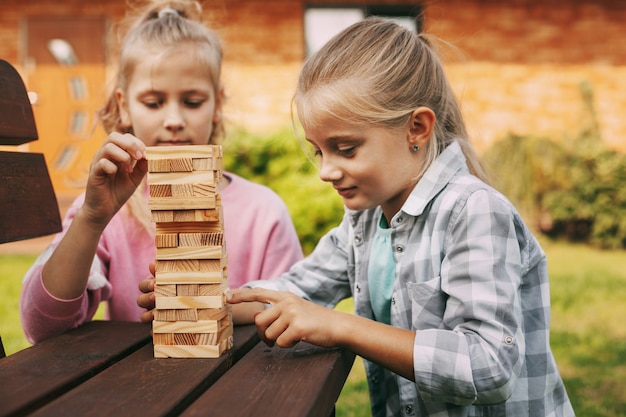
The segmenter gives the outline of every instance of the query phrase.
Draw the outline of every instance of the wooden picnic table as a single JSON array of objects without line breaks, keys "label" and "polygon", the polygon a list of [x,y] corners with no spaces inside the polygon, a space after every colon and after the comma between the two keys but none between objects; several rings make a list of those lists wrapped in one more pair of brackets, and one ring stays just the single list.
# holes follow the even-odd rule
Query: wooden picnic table
[{"label": "wooden picnic table", "polygon": [[150,326],[139,323],[108,321],[93,321],[61,335],[0,359],[0,416],[196,416],[317,417],[334,415],[334,406],[354,361],[354,354],[341,349],[325,349],[301,342],[291,349],[270,348],[260,341],[253,325],[235,326],[233,348],[217,359],[187,358],[154,358]]}]

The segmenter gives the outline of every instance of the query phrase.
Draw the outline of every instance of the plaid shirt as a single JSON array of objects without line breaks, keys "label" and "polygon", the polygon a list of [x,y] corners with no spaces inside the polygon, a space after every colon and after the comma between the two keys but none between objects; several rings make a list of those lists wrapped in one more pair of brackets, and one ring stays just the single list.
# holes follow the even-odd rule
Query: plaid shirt
[{"label": "plaid shirt", "polygon": [[[454,142],[438,158],[419,182],[402,208],[391,221],[393,250],[396,261],[396,276],[391,308],[391,324],[396,327],[414,330],[414,382],[407,380],[369,361],[365,362],[370,391],[373,416],[574,416],[573,412],[549,345],[550,302],[548,276],[545,254],[512,205],[499,193],[469,174],[460,146]],[[342,299],[353,296],[357,316],[373,318],[368,289],[368,260],[371,244],[381,212],[379,208],[361,211],[347,211],[341,224],[323,237],[313,253],[278,279],[252,284],[274,289],[291,291],[319,304],[332,307]]]}]

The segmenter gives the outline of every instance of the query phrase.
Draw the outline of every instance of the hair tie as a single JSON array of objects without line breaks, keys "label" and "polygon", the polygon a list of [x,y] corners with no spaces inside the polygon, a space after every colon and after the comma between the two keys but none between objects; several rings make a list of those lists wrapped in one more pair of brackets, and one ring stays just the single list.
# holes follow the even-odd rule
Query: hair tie
[{"label": "hair tie", "polygon": [[162,18],[168,15],[180,16],[180,13],[176,10],[170,7],[165,7],[158,12],[158,18]]}]

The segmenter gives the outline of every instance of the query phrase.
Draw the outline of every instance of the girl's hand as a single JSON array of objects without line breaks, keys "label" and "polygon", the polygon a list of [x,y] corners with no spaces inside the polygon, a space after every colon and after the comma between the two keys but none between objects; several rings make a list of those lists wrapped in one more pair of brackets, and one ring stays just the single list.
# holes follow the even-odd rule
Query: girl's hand
[{"label": "girl's hand", "polygon": [[150,271],[153,275],[143,280],[139,283],[139,289],[141,293],[137,299],[137,305],[142,308],[147,310],[139,316],[142,323],[150,324],[154,319],[155,297],[154,290],[155,280],[154,276],[155,272],[155,266],[154,262],[150,264]]},{"label": "girl's hand", "polygon": [[145,154],[145,144],[133,135],[116,133],[114,132],[109,135],[102,146],[95,155],[91,165],[87,185],[85,202],[82,208],[83,212],[92,224],[98,225],[103,228],[134,192],[141,182],[147,171],[147,162]]},{"label": "girl's hand", "polygon": [[231,290],[228,302],[234,304],[245,302],[259,302],[272,305],[255,315],[255,322],[259,336],[268,346],[291,347],[301,341],[305,341],[323,347],[333,347],[338,345],[333,330],[337,328],[341,317],[336,311],[316,305],[288,292],[280,292],[259,288],[243,288]]}]

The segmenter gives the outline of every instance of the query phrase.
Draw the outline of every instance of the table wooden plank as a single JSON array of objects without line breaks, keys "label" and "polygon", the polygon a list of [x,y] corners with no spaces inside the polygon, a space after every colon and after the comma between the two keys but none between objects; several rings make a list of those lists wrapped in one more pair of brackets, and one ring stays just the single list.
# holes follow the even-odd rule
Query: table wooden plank
[{"label": "table wooden plank", "polygon": [[94,321],[60,336],[37,344],[0,360],[0,416],[24,415],[50,401],[81,383],[151,341],[149,326],[136,323]]},{"label": "table wooden plank", "polygon": [[177,415],[222,376],[232,364],[259,342],[255,326],[235,326],[233,348],[219,358],[214,359],[198,358],[154,358],[152,343],[148,344],[123,360],[115,364],[56,400],[37,410],[32,416],[51,416],[70,415],[95,417],[119,415],[134,416],[172,416]]},{"label": "table wooden plank", "polygon": [[334,406],[352,366],[355,356],[349,351],[338,349],[324,349],[302,342],[290,349],[270,348],[260,342],[248,355],[243,358],[207,392],[198,398],[180,417],[200,416],[257,417],[311,417],[330,416],[334,411]]}]

